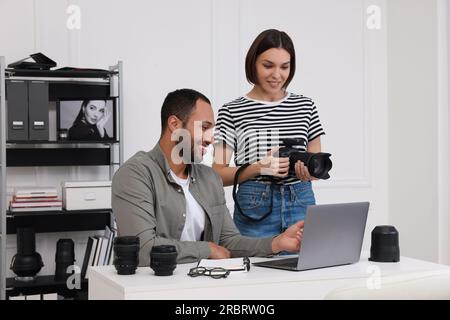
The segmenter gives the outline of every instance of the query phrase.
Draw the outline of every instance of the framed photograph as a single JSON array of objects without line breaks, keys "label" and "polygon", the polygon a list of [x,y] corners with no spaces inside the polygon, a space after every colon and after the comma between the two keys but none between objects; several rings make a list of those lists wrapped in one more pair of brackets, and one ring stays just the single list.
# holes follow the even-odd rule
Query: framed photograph
[{"label": "framed photograph", "polygon": [[117,141],[116,130],[116,114],[115,99],[101,99],[91,98],[93,99],[65,100],[59,100],[57,106],[57,131],[59,141],[69,140],[76,141]]}]

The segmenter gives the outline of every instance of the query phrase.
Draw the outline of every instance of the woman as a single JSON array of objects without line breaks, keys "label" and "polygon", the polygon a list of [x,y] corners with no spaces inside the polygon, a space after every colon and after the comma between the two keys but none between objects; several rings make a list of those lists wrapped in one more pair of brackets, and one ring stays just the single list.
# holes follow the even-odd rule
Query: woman
[{"label": "woman", "polygon": [[107,133],[105,126],[109,119],[110,115],[106,106],[106,100],[84,100],[81,105],[81,107],[77,117],[68,132],[68,140],[105,140],[110,138]]},{"label": "woman", "polygon": [[[251,91],[220,108],[216,125],[214,158],[213,169],[221,176],[225,186],[232,185],[238,167],[248,163],[251,164],[240,174],[237,198],[240,205],[240,209],[235,206],[234,219],[237,227],[243,235],[254,237],[264,237],[278,234],[299,220],[304,220],[307,205],[316,204],[310,180],[317,180],[310,175],[306,166],[299,160],[295,165],[295,175],[289,175],[289,158],[276,158],[276,151],[283,145],[281,138],[296,138],[303,139],[306,145],[301,145],[298,150],[316,153],[321,151],[320,136],[324,134],[314,102],[305,96],[288,92],[287,88],[295,73],[295,50],[291,39],[285,32],[270,29],[261,33],[254,41],[247,54],[245,67],[247,79],[253,86]],[[236,167],[229,166],[233,151]]]}]

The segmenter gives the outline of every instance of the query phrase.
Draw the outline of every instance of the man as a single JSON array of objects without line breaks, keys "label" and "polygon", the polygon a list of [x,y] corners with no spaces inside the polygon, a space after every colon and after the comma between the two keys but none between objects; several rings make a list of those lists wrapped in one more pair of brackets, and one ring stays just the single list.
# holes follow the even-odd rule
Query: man
[{"label": "man", "polygon": [[119,235],[128,235],[139,236],[141,246],[139,260],[141,266],[148,266],[150,262],[149,254],[153,245],[174,245],[178,253],[178,263],[187,263],[206,258],[215,259],[244,256],[265,256],[284,251],[295,252],[299,250],[302,235],[303,221],[298,222],[276,237],[262,238],[251,238],[240,235],[226,206],[223,187],[221,178],[210,167],[200,164],[207,147],[213,143],[214,114],[208,98],[196,91],[189,89],[180,89],[168,94],[162,106],[161,115],[162,132],[159,141],[150,152],[138,152],[121,166],[114,176],[112,184],[112,207],[117,221]]}]

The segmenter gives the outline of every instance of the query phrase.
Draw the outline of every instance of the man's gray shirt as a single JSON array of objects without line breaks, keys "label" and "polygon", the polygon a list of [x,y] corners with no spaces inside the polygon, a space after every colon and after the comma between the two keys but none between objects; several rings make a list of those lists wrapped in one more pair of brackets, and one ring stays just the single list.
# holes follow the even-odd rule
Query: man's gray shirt
[{"label": "man's gray shirt", "polygon": [[130,235],[139,236],[141,248],[139,258],[139,266],[148,266],[150,262],[149,254],[153,245],[175,245],[178,253],[178,263],[194,262],[200,259],[208,258],[211,252],[207,242],[213,242],[230,250],[232,257],[249,256],[266,256],[272,254],[271,242],[273,238],[253,238],[242,236],[237,229],[226,205],[223,186],[220,176],[209,167],[201,164],[190,164],[190,182],[189,189],[192,195],[202,207],[206,213],[204,232],[202,241],[180,241],[186,217],[186,203],[183,191],[170,175],[170,167],[158,143],[150,152],[138,152],[121,166],[114,176],[112,183],[112,206],[118,227],[118,232],[120,236]]}]

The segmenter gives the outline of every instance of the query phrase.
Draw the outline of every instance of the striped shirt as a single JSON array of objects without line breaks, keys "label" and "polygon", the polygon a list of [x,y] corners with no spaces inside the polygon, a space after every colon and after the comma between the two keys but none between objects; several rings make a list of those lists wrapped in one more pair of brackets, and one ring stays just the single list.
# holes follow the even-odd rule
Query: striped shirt
[{"label": "striped shirt", "polygon": [[[244,96],[222,106],[219,110],[214,134],[216,142],[225,142],[234,152],[234,160],[237,167],[247,163],[253,163],[263,158],[271,148],[278,146],[283,146],[282,138],[299,138],[304,140],[306,145],[296,146],[301,151],[306,151],[308,142],[325,133],[320,122],[319,117],[315,104],[310,98],[292,93],[288,93],[283,99],[275,102],[260,101]],[[252,179],[254,181],[273,181],[278,184],[289,184],[299,182],[297,178],[289,176],[282,179],[269,176],[259,176]]]}]

